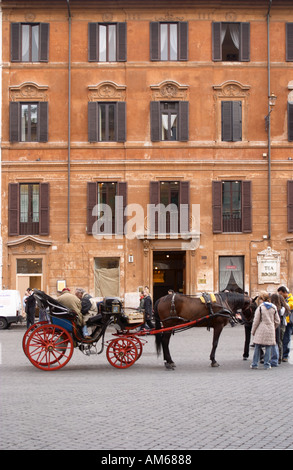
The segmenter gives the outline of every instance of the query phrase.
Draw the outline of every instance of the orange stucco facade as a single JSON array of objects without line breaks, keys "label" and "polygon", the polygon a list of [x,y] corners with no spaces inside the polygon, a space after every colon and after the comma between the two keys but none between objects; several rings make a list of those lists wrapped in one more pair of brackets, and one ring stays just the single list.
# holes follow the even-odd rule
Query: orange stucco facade
[{"label": "orange stucco facade", "polygon": [[[180,260],[181,291],[188,294],[219,290],[220,257],[241,257],[243,261],[243,289],[253,294],[265,288],[273,292],[281,283],[293,288],[293,234],[288,231],[287,182],[293,179],[293,143],[288,140],[287,105],[293,84],[292,63],[286,60],[286,23],[293,22],[293,8],[289,1],[273,1],[268,18],[269,1],[201,1],[197,2],[181,1],[45,1],[12,2],[3,0],[2,4],[3,16],[2,39],[2,191],[3,287],[23,290],[26,282],[41,288],[51,295],[57,294],[57,281],[64,280],[70,289],[80,285],[93,295],[97,295],[95,269],[95,259],[118,258],[119,270],[119,294],[122,298],[138,291],[139,286],[149,285],[153,293],[156,278],[156,253],[182,253]],[[190,211],[191,234],[188,239],[149,237],[146,233],[135,236],[98,240],[87,232],[87,183],[94,182],[127,182],[127,204],[139,204],[145,211],[149,202],[151,181],[189,181],[189,204],[200,208],[200,220],[195,221]],[[8,235],[8,184],[49,182],[50,189],[49,235]],[[252,215],[252,230],[246,233],[213,233],[212,181],[251,181]],[[13,101],[25,102],[48,101],[48,142],[11,142],[9,136],[9,104]],[[126,101],[126,142],[88,142],[88,102]],[[127,22],[127,60],[122,62],[89,62],[88,57],[88,22],[106,23]],[[189,101],[189,133],[187,141],[151,141],[150,101]],[[150,22],[180,22],[188,22],[188,61],[150,61]],[[214,61],[212,57],[212,22],[250,22],[250,61]],[[47,62],[11,62],[11,23],[36,23],[49,23],[49,57]],[[224,99],[242,102],[242,141],[230,142],[221,140],[221,103]],[[280,256],[280,275],[276,282],[260,284],[258,274],[259,266],[258,255],[269,247]],[[42,259],[38,273],[18,272],[18,259]],[[270,143],[265,126],[265,117],[268,113],[268,77],[277,101],[270,115]],[[269,24],[270,56],[268,61],[268,19]],[[271,180],[271,200],[269,204],[269,176]]]}]

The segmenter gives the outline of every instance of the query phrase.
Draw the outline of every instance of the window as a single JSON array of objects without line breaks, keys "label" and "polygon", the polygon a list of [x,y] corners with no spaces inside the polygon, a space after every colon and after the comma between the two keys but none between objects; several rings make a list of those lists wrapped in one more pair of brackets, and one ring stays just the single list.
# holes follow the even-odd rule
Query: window
[{"label": "window", "polygon": [[288,180],[287,185],[287,208],[288,228],[288,232],[291,233],[293,232],[293,180]]},{"label": "window", "polygon": [[11,23],[11,61],[15,62],[37,62],[41,61],[48,62],[48,57],[49,29],[49,24],[45,23]]},{"label": "window", "polygon": [[189,181],[161,181],[159,182],[150,182],[150,202],[152,211],[150,214],[149,226],[151,233],[174,234],[185,233],[189,231]]},{"label": "window", "polygon": [[179,61],[188,60],[188,23],[186,22],[171,23],[163,22],[150,22],[150,56],[151,60],[166,61]]},{"label": "window", "polygon": [[87,189],[87,233],[96,235],[113,234],[123,235],[126,221],[125,214],[124,216],[127,199],[127,184],[124,182],[89,182]]},{"label": "window", "polygon": [[212,52],[214,61],[250,61],[250,23],[236,23],[214,22],[212,25],[212,40],[213,48]]},{"label": "window", "polygon": [[223,291],[227,290],[242,293],[244,292],[244,256],[219,256],[219,290],[223,292]]},{"label": "window", "polygon": [[151,103],[151,141],[187,141],[189,132],[188,128],[189,114],[189,103],[185,101],[175,102],[159,102],[155,101]]},{"label": "window", "polygon": [[37,235],[35,234],[45,235],[49,234],[49,183],[11,183],[9,186],[9,199],[8,203],[9,217],[9,236],[20,235]]},{"label": "window", "polygon": [[212,187],[213,209],[213,233],[229,233],[238,232],[248,233],[252,231],[252,213],[251,190],[251,181],[214,181]]},{"label": "window", "polygon": [[293,23],[286,23],[286,61],[293,61]]},{"label": "window", "polygon": [[24,103],[18,102],[10,102],[10,142],[48,142],[48,102],[28,102]]},{"label": "window", "polygon": [[105,62],[126,61],[126,23],[89,23],[89,61]]},{"label": "window", "polygon": [[126,102],[89,102],[88,107],[88,134],[89,142],[124,142],[126,139]]},{"label": "window", "polygon": [[221,136],[222,141],[234,142],[242,140],[242,101],[221,101],[221,123],[222,127]]},{"label": "window", "polygon": [[288,121],[288,141],[292,142],[293,140],[293,102],[288,101],[287,103]]}]

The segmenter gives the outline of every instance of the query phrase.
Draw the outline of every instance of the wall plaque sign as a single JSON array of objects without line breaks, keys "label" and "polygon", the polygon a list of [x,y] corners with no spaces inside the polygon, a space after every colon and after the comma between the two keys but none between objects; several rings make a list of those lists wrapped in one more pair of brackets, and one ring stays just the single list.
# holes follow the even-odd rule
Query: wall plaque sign
[{"label": "wall plaque sign", "polygon": [[280,272],[281,254],[270,247],[259,253],[257,257],[258,267],[258,283],[261,284],[271,283],[276,284],[280,284]]}]

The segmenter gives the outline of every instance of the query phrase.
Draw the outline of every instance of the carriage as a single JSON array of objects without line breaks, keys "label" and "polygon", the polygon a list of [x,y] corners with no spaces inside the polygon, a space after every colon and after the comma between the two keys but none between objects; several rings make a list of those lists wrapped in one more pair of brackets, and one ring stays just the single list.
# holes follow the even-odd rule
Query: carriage
[{"label": "carriage", "polygon": [[[71,359],[74,349],[78,348],[84,355],[101,354],[106,346],[106,357],[112,366],[123,369],[131,366],[141,356],[144,340],[128,333],[144,324],[144,316],[132,310],[127,316],[124,311],[121,301],[114,297],[106,297],[99,304],[98,314],[89,318],[86,325],[92,329],[90,337],[84,338],[77,314],[66,307],[42,291],[34,289],[34,294],[38,306],[47,311],[48,321],[43,321],[33,324],[24,334],[22,345],[25,354],[33,365],[42,370],[56,370],[65,366]],[[105,342],[105,333],[109,326],[114,326],[115,338]]]},{"label": "carriage", "polygon": [[[124,369],[133,365],[141,356],[146,341],[143,337],[149,335],[156,335],[157,353],[163,348],[166,369],[174,369],[175,365],[171,358],[168,346],[171,334],[197,326],[203,326],[214,329],[213,346],[210,357],[213,367],[218,365],[215,359],[215,352],[220,334],[223,328],[228,322],[237,323],[236,313],[240,308],[248,321],[252,321],[254,311],[256,307],[254,300],[242,295],[218,294],[214,295],[214,304],[209,296],[205,296],[193,299],[179,294],[168,295],[158,300],[155,305],[155,327],[149,330],[139,328],[144,324],[144,315],[131,308],[128,313],[118,298],[112,297],[104,298],[100,304],[98,314],[89,318],[85,324],[92,329],[90,337],[83,337],[82,328],[79,324],[77,314],[66,307],[42,291],[35,290],[34,293],[38,306],[47,310],[49,319],[32,325],[25,333],[23,339],[23,349],[25,354],[34,366],[45,371],[57,370],[65,366],[70,360],[76,347],[86,355],[101,354],[106,346],[106,356],[109,363],[115,368]],[[114,327],[113,339],[106,341],[104,337],[109,326]]]}]

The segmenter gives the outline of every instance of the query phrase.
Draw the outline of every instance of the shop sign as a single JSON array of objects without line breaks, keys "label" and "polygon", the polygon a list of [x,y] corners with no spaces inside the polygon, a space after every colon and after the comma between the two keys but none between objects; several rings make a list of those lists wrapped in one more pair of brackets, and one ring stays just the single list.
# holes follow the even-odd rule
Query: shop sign
[{"label": "shop sign", "polygon": [[278,284],[280,283],[280,267],[281,257],[280,253],[274,250],[270,246],[268,248],[259,253],[257,257],[258,267],[258,284],[265,284],[269,283]]}]

